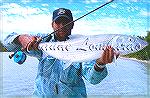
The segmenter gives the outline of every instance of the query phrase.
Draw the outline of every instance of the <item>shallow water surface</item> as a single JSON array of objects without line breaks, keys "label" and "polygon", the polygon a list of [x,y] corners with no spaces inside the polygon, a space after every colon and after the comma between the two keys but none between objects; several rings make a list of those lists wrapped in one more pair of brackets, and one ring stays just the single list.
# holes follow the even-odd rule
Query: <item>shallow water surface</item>
[{"label": "shallow water surface", "polygon": [[[109,75],[108,73],[108,75],[101,83],[96,85],[92,85],[87,81],[85,80],[88,95],[147,95],[148,93],[148,73],[147,68],[148,70],[147,64],[142,63],[134,60],[130,60],[125,58],[119,58],[116,62],[116,64],[114,63],[107,65]],[[18,65],[8,58],[8,55],[11,53],[3,53],[3,74],[2,79],[3,77],[3,95],[5,96],[10,95],[17,96],[28,95],[32,95],[32,94],[34,90],[34,83],[36,76],[37,68],[37,64],[38,60],[32,57],[28,57],[25,63],[21,65]]]}]

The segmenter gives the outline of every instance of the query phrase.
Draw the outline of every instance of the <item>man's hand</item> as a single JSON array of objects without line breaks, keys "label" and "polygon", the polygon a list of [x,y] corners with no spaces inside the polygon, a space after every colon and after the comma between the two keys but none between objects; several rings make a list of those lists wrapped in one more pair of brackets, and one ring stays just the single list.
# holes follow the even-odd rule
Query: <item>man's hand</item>
[{"label": "man's hand", "polygon": [[96,70],[102,69],[104,67],[101,67],[101,68],[96,65],[100,65],[104,66],[105,64],[112,63],[114,58],[114,54],[115,55],[117,59],[119,55],[119,54],[115,52],[111,46],[107,46],[104,51],[102,55],[99,59],[96,60],[96,62],[95,66]]},{"label": "man's hand", "polygon": [[100,65],[104,65],[112,62],[114,57],[114,52],[112,47],[111,46],[107,46],[104,51],[101,57],[100,58],[96,60],[96,62],[99,66],[100,63]]},{"label": "man's hand", "polygon": [[22,49],[23,51],[26,50],[30,51],[31,50],[38,50],[38,46],[39,42],[37,42],[38,38],[34,36],[30,36],[25,34],[26,35],[20,35],[18,38],[19,43],[22,45]]}]

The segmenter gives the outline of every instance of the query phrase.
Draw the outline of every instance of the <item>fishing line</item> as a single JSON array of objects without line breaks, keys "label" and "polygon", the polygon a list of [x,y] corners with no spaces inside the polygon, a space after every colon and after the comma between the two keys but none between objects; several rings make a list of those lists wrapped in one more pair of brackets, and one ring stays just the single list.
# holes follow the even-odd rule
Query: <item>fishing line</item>
[{"label": "fishing line", "polygon": [[[82,16],[78,18],[77,19],[70,22],[66,24],[62,27],[54,31],[46,36],[40,38],[36,40],[35,45],[39,43],[45,38],[52,36],[50,35],[52,34],[67,26],[72,23],[73,23],[86,16],[92,13],[93,12],[94,12],[99,9],[110,3],[114,1],[115,0],[109,0],[109,1],[102,5],[89,12],[86,14],[85,14]],[[25,52],[30,53],[30,50],[28,45],[26,48],[20,51],[20,52],[27,51]],[[14,55],[18,53],[16,52],[10,55],[9,56],[10,60],[13,56],[15,59]],[[21,57],[20,57],[21,59],[23,58]],[[25,60],[22,62],[23,63]],[[16,63],[18,63],[17,61]],[[18,58],[17,59],[18,61]]]},{"label": "fishing line", "polygon": [[[56,30],[45,36],[38,39],[37,39],[35,44],[40,43],[43,39],[51,36],[51,34],[54,34],[56,32],[69,25],[72,23],[73,23],[86,16],[92,13],[93,12],[94,12],[99,9],[110,3],[114,1],[115,0],[109,0],[109,1],[102,5],[89,12],[86,14],[85,14],[78,18],[66,24],[60,28],[59,28]],[[26,51],[29,52],[28,46],[27,48],[26,46]]]},{"label": "fishing line", "polygon": [[50,36],[50,35],[54,33],[67,26],[72,23],[73,23],[86,16],[92,13],[93,12],[94,12],[99,9],[110,3],[114,1],[115,0],[109,0],[109,1],[102,5],[89,12],[86,14],[85,14],[82,16],[78,18],[77,19],[70,22],[66,24],[62,27],[54,31],[46,36],[45,36],[38,40],[40,41],[45,38]]}]

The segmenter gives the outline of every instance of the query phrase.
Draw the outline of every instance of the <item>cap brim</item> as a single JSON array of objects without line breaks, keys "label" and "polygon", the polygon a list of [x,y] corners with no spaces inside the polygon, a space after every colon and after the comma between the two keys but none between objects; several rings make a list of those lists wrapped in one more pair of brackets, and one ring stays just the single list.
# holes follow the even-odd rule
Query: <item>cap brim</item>
[{"label": "cap brim", "polygon": [[71,20],[68,16],[64,15],[60,15],[56,17],[52,20],[55,21],[58,19],[62,17],[67,18],[69,20]]}]

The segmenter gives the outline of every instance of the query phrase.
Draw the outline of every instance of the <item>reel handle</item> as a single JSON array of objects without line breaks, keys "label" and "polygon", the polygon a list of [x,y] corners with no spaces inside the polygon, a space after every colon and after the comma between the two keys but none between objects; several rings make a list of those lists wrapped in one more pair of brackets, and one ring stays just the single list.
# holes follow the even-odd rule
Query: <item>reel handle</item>
[{"label": "reel handle", "polygon": [[12,59],[12,57],[16,54],[14,53],[13,53],[9,55],[9,58]]}]

